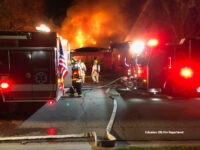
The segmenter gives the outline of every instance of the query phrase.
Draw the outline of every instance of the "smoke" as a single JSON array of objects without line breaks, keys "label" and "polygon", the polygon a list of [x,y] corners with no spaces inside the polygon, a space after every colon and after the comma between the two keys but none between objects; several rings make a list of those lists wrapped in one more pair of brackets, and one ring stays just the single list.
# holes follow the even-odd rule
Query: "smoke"
[{"label": "smoke", "polygon": [[33,31],[35,30],[35,26],[40,22],[46,19],[48,21],[43,14],[44,7],[44,1],[42,0],[27,1],[27,0],[4,0],[0,1],[0,30],[14,30],[12,31],[21,30]]},{"label": "smoke", "polygon": [[62,28],[59,31],[64,38],[68,39],[71,44],[71,49],[76,48],[90,46],[95,46],[108,47],[110,44],[110,42],[116,42],[123,41],[126,35],[129,30],[130,22],[127,18],[127,13],[126,9],[129,1],[127,0],[90,0],[83,0],[79,1],[77,0],[72,7],[69,8],[66,13],[66,17],[62,24]]}]

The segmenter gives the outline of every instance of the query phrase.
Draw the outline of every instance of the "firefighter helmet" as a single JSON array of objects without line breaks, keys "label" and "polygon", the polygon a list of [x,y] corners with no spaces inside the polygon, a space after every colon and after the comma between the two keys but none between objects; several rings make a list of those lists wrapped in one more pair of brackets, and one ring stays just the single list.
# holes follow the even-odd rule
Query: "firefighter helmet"
[{"label": "firefighter helmet", "polygon": [[96,60],[93,62],[97,64],[99,62]]},{"label": "firefighter helmet", "polygon": [[71,64],[77,63],[75,62],[77,61],[76,58],[72,57],[71,60]]}]

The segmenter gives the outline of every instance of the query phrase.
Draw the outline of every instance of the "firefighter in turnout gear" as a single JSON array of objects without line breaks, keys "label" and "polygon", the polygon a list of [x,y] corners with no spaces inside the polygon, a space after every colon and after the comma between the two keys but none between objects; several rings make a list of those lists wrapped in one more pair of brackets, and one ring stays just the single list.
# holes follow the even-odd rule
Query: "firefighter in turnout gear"
[{"label": "firefighter in turnout gear", "polygon": [[81,68],[80,66],[74,57],[73,56],[71,60],[72,68],[72,87],[70,88],[70,92],[71,96],[74,96],[75,91],[77,92],[79,97],[82,97],[82,81],[81,72]]},{"label": "firefighter in turnout gear", "polygon": [[87,68],[86,67],[85,63],[81,61],[80,57],[78,60],[78,64],[80,65],[81,69],[82,82],[84,85],[85,81],[85,76]]},{"label": "firefighter in turnout gear", "polygon": [[92,74],[91,72],[92,79],[94,83],[99,83],[99,75],[100,69],[100,65],[99,65],[97,60],[95,60],[92,68]]}]

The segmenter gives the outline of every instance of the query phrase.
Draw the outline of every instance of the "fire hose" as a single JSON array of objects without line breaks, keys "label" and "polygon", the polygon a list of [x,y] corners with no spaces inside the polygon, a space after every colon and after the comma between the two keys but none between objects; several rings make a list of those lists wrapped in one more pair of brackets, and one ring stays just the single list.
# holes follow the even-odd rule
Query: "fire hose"
[{"label": "fire hose", "polygon": [[89,89],[87,90],[91,89],[91,90],[95,89],[99,89],[107,87],[113,84],[122,79],[122,77],[120,77],[104,85],[95,87],[88,87],[83,89]]}]

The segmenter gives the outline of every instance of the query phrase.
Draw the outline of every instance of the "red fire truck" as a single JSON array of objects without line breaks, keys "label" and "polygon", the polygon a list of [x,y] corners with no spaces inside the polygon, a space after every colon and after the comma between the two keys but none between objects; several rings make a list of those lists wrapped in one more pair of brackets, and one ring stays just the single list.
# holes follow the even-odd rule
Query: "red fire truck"
[{"label": "red fire truck", "polygon": [[58,67],[59,51],[59,44],[57,34],[53,32],[0,32],[0,101],[7,102],[43,102],[47,101],[52,104],[55,101],[59,100],[61,95],[60,84],[59,80],[60,72]]},{"label": "red fire truck", "polygon": [[[113,54],[113,69],[122,76],[121,79],[122,84],[126,86],[131,89],[137,90],[138,89],[147,89],[147,67],[146,63],[147,59],[147,55],[146,51],[140,51],[140,48],[145,48],[142,46],[140,47],[140,44],[144,45],[138,41],[137,40],[135,47],[136,46],[136,52],[135,50],[133,54],[133,47],[130,46],[134,43],[132,42],[120,43],[111,45],[111,49]],[[138,46],[139,48],[138,50],[137,48]]]},{"label": "red fire truck", "polygon": [[200,60],[199,62],[200,54],[200,38],[196,37],[195,38],[191,38],[183,39],[177,44],[169,44],[161,45],[152,49],[152,52],[149,64],[148,65],[148,88],[151,89],[158,89],[168,94],[175,95],[186,96],[190,96],[199,95],[200,91]]},{"label": "red fire truck", "polygon": [[[125,70],[123,75],[127,74],[127,78],[125,78],[128,84],[126,85],[137,85],[136,89],[141,88],[146,89],[150,92],[156,93],[158,92],[162,92],[173,95],[181,95],[188,96],[195,95],[200,93],[200,63],[199,59],[200,57],[200,53],[199,49],[200,47],[200,38],[190,38],[186,39],[182,39],[178,44],[158,44],[153,45],[153,43],[144,45],[144,51],[142,51],[140,55],[134,57],[135,64],[134,65],[134,72],[132,72],[130,67],[127,68],[124,64],[124,59],[130,60],[130,53],[131,47],[129,43],[125,46],[121,47],[118,45],[113,45],[112,47],[114,51],[120,55],[120,60],[122,68],[126,68],[120,70]],[[132,77],[133,84],[129,84],[131,83],[129,76],[133,76]],[[132,61],[128,61],[129,65]]]}]

